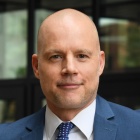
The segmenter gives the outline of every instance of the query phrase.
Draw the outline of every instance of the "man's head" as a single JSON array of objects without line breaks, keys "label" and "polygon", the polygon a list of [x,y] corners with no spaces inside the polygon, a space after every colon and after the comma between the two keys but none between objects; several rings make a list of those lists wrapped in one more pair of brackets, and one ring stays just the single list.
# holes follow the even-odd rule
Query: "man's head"
[{"label": "man's head", "polygon": [[33,68],[35,75],[40,81],[43,92],[46,97],[47,102],[52,111],[57,114],[57,110],[61,109],[62,110],[77,110],[77,112],[88,106],[95,98],[96,96],[99,82],[99,78],[103,71],[104,65],[104,52],[100,51],[100,47],[97,30],[95,26],[89,17],[82,13],[78,11],[71,9],[64,9],[53,14],[46,18],[42,24],[39,30],[38,37],[38,53],[32,56],[32,62]]}]

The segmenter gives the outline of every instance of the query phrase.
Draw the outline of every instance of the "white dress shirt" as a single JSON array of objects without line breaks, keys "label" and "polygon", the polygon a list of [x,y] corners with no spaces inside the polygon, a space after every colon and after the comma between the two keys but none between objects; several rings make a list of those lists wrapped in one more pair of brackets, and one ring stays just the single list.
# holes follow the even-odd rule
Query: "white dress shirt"
[{"label": "white dress shirt", "polygon": [[[76,126],[70,131],[69,136],[69,140],[93,140],[93,127],[95,112],[96,104],[96,100],[94,100],[88,107],[84,109],[75,116],[71,121]],[[57,136],[58,132],[57,128],[62,122],[62,120],[61,120],[46,106],[45,120],[45,124],[43,136],[43,140],[55,140]]]}]

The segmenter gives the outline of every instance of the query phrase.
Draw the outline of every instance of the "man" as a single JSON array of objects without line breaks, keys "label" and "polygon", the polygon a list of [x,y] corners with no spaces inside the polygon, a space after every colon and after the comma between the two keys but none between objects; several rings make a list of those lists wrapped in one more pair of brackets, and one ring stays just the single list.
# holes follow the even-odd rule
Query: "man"
[{"label": "man", "polygon": [[140,140],[140,115],[134,111],[125,107],[108,102],[101,97],[97,95],[97,91],[99,82],[99,78],[103,71],[105,62],[105,57],[104,52],[100,50],[100,46],[97,31],[95,26],[89,17],[78,11],[71,9],[64,9],[51,15],[43,21],[39,30],[38,37],[38,52],[32,56],[32,64],[35,76],[40,80],[41,87],[47,102],[47,106],[36,113],[13,123],[0,125],[0,140],[50,140],[61,139],[58,135],[60,127],[58,126],[63,122],[71,122],[71,129],[67,137],[71,140]]}]

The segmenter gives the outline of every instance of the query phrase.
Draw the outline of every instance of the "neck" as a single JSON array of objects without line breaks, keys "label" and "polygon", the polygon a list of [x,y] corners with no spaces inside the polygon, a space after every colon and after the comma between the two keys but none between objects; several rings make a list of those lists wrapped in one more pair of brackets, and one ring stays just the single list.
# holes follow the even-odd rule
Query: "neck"
[{"label": "neck", "polygon": [[60,118],[58,119],[61,119],[63,121],[70,121],[81,111],[92,103],[93,102],[90,103],[87,105],[83,107],[79,108],[70,109],[66,108],[62,108],[56,107],[52,105],[48,104],[49,109],[58,117]]},{"label": "neck", "polygon": [[63,121],[69,121],[73,119],[81,110],[77,109],[67,109],[61,108],[57,108],[57,110],[55,110],[49,106],[50,110],[58,117]]}]

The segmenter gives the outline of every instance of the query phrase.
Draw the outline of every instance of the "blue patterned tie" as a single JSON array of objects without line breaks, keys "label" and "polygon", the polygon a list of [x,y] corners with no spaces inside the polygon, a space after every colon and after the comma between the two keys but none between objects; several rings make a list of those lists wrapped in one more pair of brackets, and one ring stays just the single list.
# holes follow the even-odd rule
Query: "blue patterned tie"
[{"label": "blue patterned tie", "polygon": [[61,123],[58,128],[59,130],[58,136],[57,136],[56,140],[68,140],[68,138],[69,140],[68,135],[70,131],[74,126],[74,124],[70,122],[65,122],[67,123]]}]

